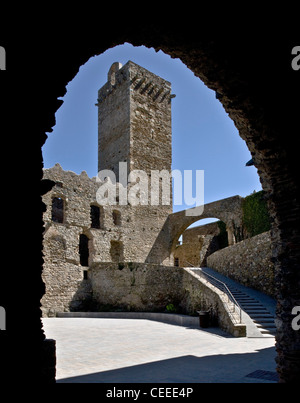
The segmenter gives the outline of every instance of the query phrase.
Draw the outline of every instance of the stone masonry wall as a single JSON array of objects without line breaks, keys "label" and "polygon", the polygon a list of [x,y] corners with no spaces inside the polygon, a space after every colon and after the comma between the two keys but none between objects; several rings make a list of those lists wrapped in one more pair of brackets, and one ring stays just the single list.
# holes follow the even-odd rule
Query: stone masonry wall
[{"label": "stone masonry wall", "polygon": [[92,266],[89,272],[89,278],[92,285],[94,301],[101,306],[109,306],[113,309],[122,309],[126,311],[164,311],[169,303],[178,305],[183,294],[181,287],[183,274],[182,269],[178,268],[151,264],[145,264],[129,262],[130,263],[97,263]]},{"label": "stone masonry wall", "polygon": [[207,266],[212,268],[225,275],[239,282],[244,285],[258,290],[273,297],[275,296],[274,285],[274,266],[271,260],[271,247],[270,232],[266,232],[242,241],[236,244],[215,252],[207,258]]},{"label": "stone masonry wall", "polygon": [[[91,217],[91,206],[97,205],[96,194],[99,185],[94,178],[89,178],[85,172],[78,175],[70,171],[64,171],[58,163],[52,168],[44,170],[44,179],[50,179],[56,183],[52,190],[43,196],[43,200],[47,208],[44,214],[45,229],[43,247],[44,263],[43,278],[46,288],[46,292],[42,300],[42,310],[45,315],[54,311],[65,311],[74,308],[84,300],[84,294],[88,297],[89,293],[84,281],[84,272],[94,263],[120,261],[130,262],[131,261],[144,262],[148,255],[156,238],[160,232],[168,213],[169,206],[119,206],[100,206],[100,229],[92,228]],[[56,197],[62,199],[64,203],[63,222],[53,222],[52,217],[52,200]],[[85,235],[88,239],[89,256],[87,265],[83,266],[80,262],[79,244],[81,234]],[[116,224],[113,218],[114,211],[118,211],[120,215],[120,222]],[[119,255],[113,250],[115,245],[120,248]],[[76,302],[74,298],[75,293],[77,297]]]},{"label": "stone masonry wall", "polygon": [[[217,223],[213,222],[208,224],[190,228],[184,231],[182,235],[182,245],[177,245],[173,253],[174,259],[178,259],[178,265],[182,267],[199,267],[203,265],[206,257],[209,253],[213,253],[209,250],[211,249],[216,250],[213,247],[215,236],[220,233],[220,229]],[[218,249],[218,245],[216,245],[217,250]]]},{"label": "stone masonry wall", "polygon": [[196,314],[197,310],[208,310],[210,314],[211,324],[219,327],[235,336],[245,336],[245,326],[234,321],[223,302],[222,293],[204,280],[200,280],[193,272],[177,267],[162,266],[153,264],[145,264],[132,263],[106,263],[94,264],[89,271],[89,279],[93,292],[94,309],[109,308],[113,310],[119,309],[129,311],[164,312],[168,304],[173,304],[179,312],[186,314]]}]

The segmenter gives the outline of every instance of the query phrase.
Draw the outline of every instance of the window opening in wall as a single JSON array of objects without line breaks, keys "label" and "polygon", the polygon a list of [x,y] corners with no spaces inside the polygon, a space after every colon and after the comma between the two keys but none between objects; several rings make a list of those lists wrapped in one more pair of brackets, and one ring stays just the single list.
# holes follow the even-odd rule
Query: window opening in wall
[{"label": "window opening in wall", "polygon": [[179,267],[179,258],[175,257],[174,260],[174,265],[175,267]]},{"label": "window opening in wall", "polygon": [[99,229],[101,228],[100,219],[101,214],[99,206],[91,205],[90,215],[91,219],[91,228]]},{"label": "window opening in wall", "polygon": [[89,254],[89,249],[88,244],[89,240],[87,236],[83,234],[80,234],[79,246],[80,264],[82,266],[88,266]]},{"label": "window opening in wall", "polygon": [[62,198],[58,197],[54,197],[52,200],[52,221],[54,222],[63,223],[64,219],[64,201]]},{"label": "window opening in wall", "polygon": [[83,271],[83,276],[84,280],[88,280],[88,271],[86,270]]},{"label": "window opening in wall", "polygon": [[120,211],[116,210],[114,210],[112,214],[113,216],[113,221],[115,225],[120,226],[121,224],[121,215]]},{"label": "window opening in wall", "polygon": [[111,246],[110,250],[111,260],[114,262],[120,262],[124,261],[123,247],[123,243],[119,241],[111,241]]}]

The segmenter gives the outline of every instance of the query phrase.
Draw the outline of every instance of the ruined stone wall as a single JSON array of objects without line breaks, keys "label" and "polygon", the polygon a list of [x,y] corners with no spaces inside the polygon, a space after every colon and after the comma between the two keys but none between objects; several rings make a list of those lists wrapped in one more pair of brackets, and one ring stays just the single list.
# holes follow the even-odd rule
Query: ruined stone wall
[{"label": "ruined stone wall", "polygon": [[[56,183],[52,190],[43,196],[43,200],[46,206],[44,217],[45,228],[43,245],[44,263],[43,277],[46,287],[46,293],[42,299],[43,313],[47,315],[53,311],[66,311],[80,307],[85,298],[89,298],[89,289],[84,281],[85,271],[94,263],[120,261],[129,262],[133,261],[140,262],[145,261],[166,219],[166,210],[160,206],[119,206],[98,206],[96,198],[96,193],[99,187],[96,178],[89,178],[85,172],[78,175],[70,171],[64,171],[58,163],[52,168],[44,170],[44,179],[50,179]],[[64,204],[63,215],[63,222],[55,222],[52,218],[52,201],[54,197],[62,199]],[[81,266],[80,259],[79,246],[81,233],[88,237],[88,263]],[[91,211],[91,205],[100,207],[100,228],[92,228]],[[114,214],[117,210],[119,214],[119,222],[114,222]]]},{"label": "ruined stone wall", "polygon": [[169,303],[178,305],[182,295],[182,277],[183,273],[181,269],[172,267],[141,263],[131,262],[127,263],[99,263],[92,265],[89,273],[89,277],[92,284],[93,294],[93,299],[101,306],[109,306],[113,309],[122,309],[128,311],[164,311]]},{"label": "ruined stone wall", "polygon": [[177,262],[177,265],[183,267],[189,267],[193,266],[198,267],[200,266],[200,252],[203,246],[204,236],[200,236],[195,238],[193,242],[187,242],[177,245],[173,253],[174,259],[174,263]]},{"label": "ruined stone wall", "polygon": [[236,244],[215,252],[207,258],[207,266],[212,268],[248,287],[251,287],[267,294],[273,297],[275,296],[274,285],[274,266],[271,260],[271,245],[270,232],[265,232],[263,233],[242,241]]},{"label": "ruined stone wall", "polygon": [[204,225],[200,225],[195,227],[189,228],[183,232],[182,237],[182,239],[183,243],[194,242],[195,238],[199,236],[204,235],[202,236],[210,235],[214,236],[219,234],[220,233],[220,229],[218,225],[218,222],[212,222],[214,223],[209,223]]},{"label": "ruined stone wall", "polygon": [[[43,383],[50,379],[42,376],[44,367],[41,363],[41,346],[45,337],[40,318],[40,298],[45,293],[41,279],[42,265],[42,241],[44,205],[40,196],[45,192],[45,185],[41,183],[43,162],[41,148],[55,124],[55,113],[60,106],[68,84],[87,60],[125,42],[138,46],[143,45],[179,59],[212,90],[216,91],[220,101],[249,147],[261,180],[263,188],[268,194],[269,209],[272,217],[272,232],[273,258],[276,266],[277,322],[276,344],[278,369],[281,382],[300,382],[300,334],[292,329],[291,322],[294,317],[291,313],[293,307],[299,304],[299,260],[300,256],[299,241],[299,153],[295,143],[295,135],[299,129],[299,104],[292,95],[300,92],[299,73],[291,68],[291,50],[295,43],[297,24],[297,14],[286,16],[280,10],[279,18],[256,20],[255,35],[249,35],[249,29],[241,29],[238,36],[222,28],[208,39],[202,34],[197,17],[182,30],[181,25],[159,19],[136,19],[133,24],[128,23],[128,18],[112,18],[105,24],[91,24],[87,30],[78,30],[78,20],[68,19],[68,25],[60,24],[60,29],[53,31],[50,39],[44,38],[43,46],[37,41],[32,41],[32,32],[39,32],[38,19],[30,21],[26,18],[20,19],[19,28],[22,34],[18,36],[18,51],[10,65],[13,74],[1,75],[2,117],[8,129],[14,124],[14,135],[5,135],[5,150],[12,150],[14,154],[14,172],[9,181],[10,186],[20,175],[20,167],[26,167],[26,178],[22,178],[14,188],[15,195],[6,206],[5,222],[7,245],[13,257],[16,250],[14,239],[17,227],[20,242],[18,251],[30,266],[30,270],[24,270],[24,265],[16,265],[14,274],[18,279],[11,293],[11,270],[4,270],[1,285],[2,306],[9,304],[10,319],[8,332],[0,332],[3,349],[2,361],[4,367],[13,370],[17,367],[23,382]],[[29,195],[22,198],[22,209],[30,219],[30,237],[27,226],[20,226],[17,212],[20,205],[20,195]],[[18,110],[17,120],[14,95],[20,92],[20,84],[27,99]],[[20,301],[26,301],[26,315],[20,315]],[[278,30],[278,23],[285,24],[288,20],[289,24],[286,31]],[[22,75],[27,80],[16,80],[20,67],[20,60],[22,65]],[[276,61],[270,69],[270,55],[276,55]],[[3,34],[9,42],[10,32],[8,28]],[[24,125],[33,115],[34,109],[34,118],[29,126]],[[23,335],[20,343],[20,329],[26,329]],[[9,382],[12,372],[7,371]],[[10,19],[6,18],[7,23],[9,28]]]},{"label": "ruined stone wall", "polygon": [[236,324],[224,304],[222,293],[204,280],[200,280],[194,273],[178,267],[173,267],[131,262],[123,264],[108,263],[94,264],[89,271],[89,278],[93,292],[93,309],[100,311],[104,309],[131,311],[165,312],[168,304],[173,304],[177,311],[186,314],[197,315],[197,310],[206,310],[210,311],[211,325],[218,326],[235,336],[245,336],[245,326]]},{"label": "ruined stone wall", "polygon": [[220,234],[220,229],[217,223],[210,223],[208,224],[190,228],[184,231],[182,235],[182,245],[177,245],[173,253],[174,259],[178,259],[178,265],[184,267],[198,267],[202,266],[207,254],[210,254],[210,249],[214,250],[214,242],[216,246],[217,250],[218,248],[217,242],[214,241],[216,235]]},{"label": "ruined stone wall", "polygon": [[[79,308],[86,297],[88,301],[90,291],[85,279],[87,269],[93,264],[103,262],[145,262],[155,241],[172,209],[172,197],[163,205],[160,195],[153,206],[150,189],[152,170],[166,170],[171,174],[171,84],[165,80],[130,61],[123,68],[120,63],[114,63],[108,73],[108,82],[98,91],[98,170],[109,170],[115,173],[117,181],[122,179],[119,175],[119,162],[127,162],[127,171],[123,175],[126,197],[121,197],[118,184],[112,201],[105,205],[98,205],[99,188],[106,185],[95,178],[89,178],[84,171],[79,175],[69,171],[65,173],[58,163],[53,168],[44,170],[44,179],[49,179],[56,183],[53,189],[42,198],[47,207],[44,216],[45,228],[43,250],[45,260],[43,276],[46,286],[46,293],[42,301],[44,314],[50,310],[66,310]],[[127,176],[134,170],[141,170],[145,172],[147,197],[142,200],[138,182]],[[93,222],[93,211],[97,210],[97,226]],[[172,196],[171,178],[169,177],[169,191]],[[131,191],[135,196],[135,203],[129,196]],[[158,188],[157,196],[162,191]],[[161,181],[157,179],[158,186]]]}]

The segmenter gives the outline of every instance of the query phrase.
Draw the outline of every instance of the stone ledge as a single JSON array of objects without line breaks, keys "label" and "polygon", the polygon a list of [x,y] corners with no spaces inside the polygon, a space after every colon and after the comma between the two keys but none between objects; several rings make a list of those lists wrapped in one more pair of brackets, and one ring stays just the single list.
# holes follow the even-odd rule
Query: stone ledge
[{"label": "stone ledge", "polygon": [[188,315],[150,312],[62,312],[58,312],[55,317],[66,318],[106,318],[129,319],[144,319],[162,322],[176,325],[180,326],[193,327],[199,327],[199,317],[189,316]]}]

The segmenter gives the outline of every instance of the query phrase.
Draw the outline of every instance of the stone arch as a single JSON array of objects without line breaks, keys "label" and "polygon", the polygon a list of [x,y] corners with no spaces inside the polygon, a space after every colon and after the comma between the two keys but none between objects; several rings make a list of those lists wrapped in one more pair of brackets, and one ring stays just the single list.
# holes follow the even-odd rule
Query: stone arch
[{"label": "stone arch", "polygon": [[228,246],[228,230],[226,227],[225,223],[215,217],[210,218],[215,220],[206,224],[202,222],[204,219],[197,221],[197,225],[190,226],[184,230],[180,237],[182,236],[181,242],[177,242],[175,246],[173,244],[170,256],[170,264],[175,266],[186,267],[199,267],[206,266],[208,256],[218,250]]},{"label": "stone arch", "polygon": [[[284,42],[283,37],[277,38],[274,29],[272,40],[262,34],[257,41],[252,35],[250,41],[241,31],[239,35],[231,36],[224,31],[217,39],[201,37],[198,28],[198,24],[185,27],[184,34],[175,25],[148,23],[144,21],[142,25],[137,24],[136,28],[123,24],[110,31],[111,35],[97,25],[97,35],[91,35],[87,32],[87,42],[82,37],[86,34],[81,30],[81,40],[77,40],[76,35],[66,42],[60,35],[51,47],[52,58],[46,45],[35,54],[32,43],[31,65],[35,63],[36,68],[31,71],[28,67],[28,89],[27,94],[34,94],[28,105],[35,104],[35,123],[30,141],[26,136],[26,141],[34,142],[33,153],[36,153],[36,144],[41,142],[40,133],[51,130],[55,117],[55,113],[61,101],[56,100],[64,94],[66,85],[75,75],[77,70],[89,58],[126,41],[138,46],[143,45],[164,51],[172,57],[181,59],[208,87],[217,92],[220,101],[238,129],[241,137],[245,140],[251,152],[260,176],[263,188],[266,192],[272,221],[271,235],[276,273],[277,294],[278,298],[277,320],[278,328],[277,333],[278,371],[282,382],[299,380],[300,368],[299,334],[291,329],[291,311],[293,306],[300,305],[298,285],[300,279],[299,266],[299,200],[297,196],[299,189],[296,152],[292,135],[297,132],[297,103],[293,103],[288,92],[292,87],[296,94],[298,89],[289,62],[284,55],[289,54],[288,48],[290,42]],[[42,332],[39,322],[39,301],[44,290],[41,283],[32,296],[37,307],[27,312],[26,322],[36,329],[36,338],[41,338]],[[42,190],[40,186],[41,170],[37,176],[35,171],[39,163],[41,168],[41,156],[38,152],[35,156],[38,161],[29,177],[32,182],[32,189]],[[23,283],[39,284],[41,274],[39,261],[38,267]],[[44,208],[40,199],[36,204],[30,205],[32,213],[40,222],[40,233],[43,229],[42,219],[36,206],[40,205],[40,211]],[[41,257],[42,239],[31,250]],[[40,79],[33,75],[38,70],[47,81],[42,87]],[[274,63],[270,67],[270,55],[279,55]],[[38,106],[36,101],[39,97],[45,101]],[[276,81],[276,92],[273,86]],[[35,374],[42,372],[37,369]],[[277,79],[284,76],[284,80]]]},{"label": "stone arch", "polygon": [[169,215],[146,260],[148,263],[165,264],[169,264],[171,255],[181,234],[192,224],[201,219],[210,218],[217,218],[224,222],[229,236],[229,244],[233,244],[236,242],[237,234],[242,231],[242,202],[243,198],[239,196],[235,196],[209,203],[202,206],[186,210],[183,210]]},{"label": "stone arch", "polygon": [[202,219],[209,218],[218,218],[226,224],[226,228],[229,233],[230,238],[229,241],[229,245],[236,243],[236,238],[235,234],[239,228],[242,228],[242,202],[243,198],[239,196],[234,196],[232,197],[205,204],[202,208],[197,215],[197,209],[184,210],[170,215],[169,230],[170,243],[172,244],[172,248],[177,241],[180,235],[192,224]]},{"label": "stone arch", "polygon": [[116,62],[111,65],[111,66],[108,73],[108,82],[109,82],[113,85],[115,85],[115,76],[116,72],[122,68],[122,64],[118,62]]}]

